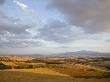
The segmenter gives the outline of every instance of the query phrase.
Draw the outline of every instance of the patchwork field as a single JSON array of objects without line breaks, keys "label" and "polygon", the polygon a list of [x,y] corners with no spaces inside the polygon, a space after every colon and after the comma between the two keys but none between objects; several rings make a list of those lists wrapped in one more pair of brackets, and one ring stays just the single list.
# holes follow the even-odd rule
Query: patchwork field
[{"label": "patchwork field", "polygon": [[39,57],[35,57],[30,60],[25,60],[21,57],[17,57],[24,60],[16,60],[17,56],[13,58],[15,59],[10,59],[10,57],[1,57],[0,64],[0,82],[110,82],[110,58],[94,58],[70,57]]},{"label": "patchwork field", "polygon": [[94,78],[87,78],[89,79],[85,78],[74,78],[65,76],[53,75],[38,74],[29,72],[24,72],[10,71],[0,71],[0,82],[110,82],[110,78],[102,78],[98,79]]}]

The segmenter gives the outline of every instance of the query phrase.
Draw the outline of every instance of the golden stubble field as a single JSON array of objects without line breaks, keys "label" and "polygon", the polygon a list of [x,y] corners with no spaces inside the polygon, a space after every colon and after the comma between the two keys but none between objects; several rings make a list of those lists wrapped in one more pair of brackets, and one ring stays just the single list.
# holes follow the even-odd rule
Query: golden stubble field
[{"label": "golden stubble field", "polygon": [[[10,60],[9,58],[3,57],[0,62],[0,82],[110,82],[110,73],[109,66],[110,64],[108,58],[107,59],[103,58],[99,59],[99,58],[66,58],[35,58],[31,60],[25,61]],[[106,63],[106,64],[104,63],[105,61]]]},{"label": "golden stubble field", "polygon": [[5,70],[1,70],[0,73],[0,82],[110,82],[110,78],[74,78],[64,74],[59,73],[49,69],[41,68],[37,68],[39,69],[17,69]]}]

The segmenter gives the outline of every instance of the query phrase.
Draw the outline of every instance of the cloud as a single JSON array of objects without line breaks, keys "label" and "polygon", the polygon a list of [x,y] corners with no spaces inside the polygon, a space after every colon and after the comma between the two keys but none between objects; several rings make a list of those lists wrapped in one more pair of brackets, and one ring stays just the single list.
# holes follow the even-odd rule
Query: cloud
[{"label": "cloud", "polygon": [[102,32],[104,33],[91,34],[87,34],[85,35],[85,39],[97,40],[101,41],[105,41],[109,39],[110,39],[110,33],[108,32]]},{"label": "cloud", "polygon": [[84,33],[84,31],[79,27],[69,25],[63,22],[56,20],[52,20],[54,21],[50,20],[52,21],[47,24],[43,26],[45,27],[43,28],[41,28],[37,31],[39,31],[39,36],[36,36],[47,41],[52,41],[60,43],[65,43],[72,42],[74,40],[80,39],[83,37],[81,35],[85,34]]},{"label": "cloud", "polygon": [[5,13],[6,14],[0,13],[0,22],[1,20],[0,25],[0,48],[18,48],[31,47],[38,46],[40,45],[40,41],[37,40],[39,39],[32,39],[32,34],[28,31],[31,29],[33,29],[34,25],[28,22],[24,22],[27,20],[24,20],[18,17],[10,16],[9,16]]},{"label": "cloud", "polygon": [[[31,24],[28,24],[26,23],[22,20],[18,18],[17,20],[15,16],[15,18],[13,17],[6,16],[2,15],[1,17],[0,15],[0,22],[1,20],[0,25],[0,31],[8,31],[12,33],[18,34],[21,33],[19,34],[23,33],[27,33],[26,29],[28,29],[32,27]],[[21,23],[18,22],[19,20],[20,22]],[[16,21],[15,22],[15,20],[16,20]],[[14,21],[14,22],[13,23],[13,21]],[[23,24],[23,22],[24,22],[24,23]]]},{"label": "cloud", "polygon": [[[25,17],[21,17],[21,15],[22,11],[19,16],[16,16],[16,14],[13,14],[13,15],[9,13],[7,14],[5,10],[2,7],[2,10],[0,10],[0,49],[3,49],[8,48],[8,49],[12,48],[10,49],[15,48],[21,48],[32,47],[41,46],[44,44],[38,40],[40,39],[38,38],[33,39],[33,38],[37,33],[37,31],[34,31],[37,27],[38,24],[36,24],[37,22],[36,17],[35,19],[36,15],[37,14],[32,14],[36,12],[29,10],[31,9],[27,9],[28,7],[28,6],[20,2],[22,1],[18,0],[13,0],[13,2],[19,6],[22,10],[26,10],[25,15],[26,15]],[[33,19],[34,16],[34,21]]]},{"label": "cloud", "polygon": [[20,0],[13,0],[13,2],[17,4],[22,10],[26,10],[28,7],[28,6],[20,2]]},{"label": "cloud", "polygon": [[110,42],[110,39],[109,39],[107,40],[106,41],[106,42]]},{"label": "cloud", "polygon": [[110,32],[110,9],[109,11],[110,5],[110,0],[49,0],[49,4],[47,8],[54,9],[56,9],[63,14],[64,14],[67,19],[66,18],[67,22],[71,25],[74,25],[80,27],[82,27],[85,31],[90,33],[103,32]]},{"label": "cloud", "polygon": [[1,37],[2,40],[0,42],[0,48],[22,48],[31,47],[35,47],[38,46],[36,47],[41,46],[41,42],[28,39],[8,39],[7,41],[2,39]]},{"label": "cloud", "polygon": [[14,21],[18,22],[20,19],[17,17],[10,16],[2,15],[3,18],[13,22],[16,22]]},{"label": "cloud", "polygon": [[38,29],[39,34],[36,36],[35,34],[35,38],[39,38],[44,40],[47,41],[59,43],[63,45],[63,44],[68,43],[74,43],[74,41],[83,40],[91,40],[104,41],[110,39],[110,33],[108,32],[103,32],[89,33],[85,32],[85,31],[82,27],[78,27],[73,25],[68,25],[70,24],[66,23],[63,21],[57,19],[55,20],[49,19],[51,20],[48,20],[47,24],[42,27],[43,28]]},{"label": "cloud", "polygon": [[[34,47],[36,52],[38,51],[43,52],[42,50],[44,49],[45,53],[47,51],[54,52],[55,48],[56,50],[56,52],[61,50],[62,51],[69,49],[73,50],[73,48],[77,47],[82,49],[92,47],[90,46],[95,47],[97,48],[96,44],[97,44],[99,48],[100,46],[104,48],[109,46],[108,43],[106,45],[106,41],[110,39],[109,26],[108,28],[110,20],[109,16],[108,7],[109,1],[107,0],[106,1],[100,0],[50,0],[50,2],[48,6],[48,8],[52,8],[45,14],[45,12],[44,18],[39,16],[37,13],[38,12],[33,10],[35,9],[29,5],[30,6],[29,8],[26,4],[22,3],[22,0],[13,0],[13,2],[23,10],[27,10],[25,11],[18,11],[18,10],[11,14],[11,12],[7,11],[9,13],[5,13],[5,9],[1,8],[4,12],[0,11],[0,50],[3,49],[13,49],[11,50],[18,48],[22,50],[27,48]],[[50,14],[51,9],[55,9],[56,11],[51,13]],[[44,11],[45,10],[41,10],[43,11],[39,13],[43,13]],[[28,49],[32,52],[33,49]],[[5,2],[0,2],[1,3],[3,4]],[[47,13],[48,13],[48,17],[46,17],[45,16],[47,16]],[[15,8],[17,7],[12,6]],[[60,12],[60,16],[59,14]],[[55,18],[54,16],[55,14]],[[63,17],[64,15],[64,19]],[[45,18],[45,22],[44,20]],[[108,30],[108,34],[107,32]]]},{"label": "cloud", "polygon": [[0,0],[0,5],[4,4],[5,0]]}]

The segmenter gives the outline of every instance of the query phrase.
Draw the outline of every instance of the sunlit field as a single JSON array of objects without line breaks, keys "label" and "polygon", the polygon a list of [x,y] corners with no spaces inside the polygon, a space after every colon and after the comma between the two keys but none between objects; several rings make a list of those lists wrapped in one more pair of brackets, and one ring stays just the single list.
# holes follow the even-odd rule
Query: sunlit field
[{"label": "sunlit field", "polygon": [[40,74],[28,72],[20,72],[16,71],[18,72],[14,71],[0,71],[0,82],[109,82],[110,80],[110,78],[98,78],[100,79],[92,78],[74,78],[66,76],[58,75],[50,75]]},{"label": "sunlit field", "polygon": [[4,59],[4,57],[1,57],[0,60],[0,82],[25,82],[23,81],[30,82],[94,82],[109,82],[110,80],[110,70],[109,68],[110,64],[109,60],[110,58],[94,58],[76,57],[62,57],[64,58],[59,57],[55,58],[57,57],[34,57],[33,59],[27,60],[17,61],[8,59],[8,57]]}]

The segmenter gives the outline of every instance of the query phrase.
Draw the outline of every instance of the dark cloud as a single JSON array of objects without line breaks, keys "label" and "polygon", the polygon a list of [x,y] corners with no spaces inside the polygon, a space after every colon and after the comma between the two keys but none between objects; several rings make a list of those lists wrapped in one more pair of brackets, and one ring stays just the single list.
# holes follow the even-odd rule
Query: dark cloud
[{"label": "dark cloud", "polygon": [[16,17],[10,16],[2,15],[2,19],[3,18],[9,21],[13,22],[17,22],[21,19]]},{"label": "dark cloud", "polygon": [[[25,30],[31,28],[32,26],[28,24],[22,23],[25,22],[19,19],[17,19],[13,17],[4,16],[0,16],[0,22],[1,20],[0,25],[0,31],[7,31],[11,33],[18,34],[24,33],[22,34],[27,33],[29,33]],[[18,22],[19,20],[20,22],[21,23]]]},{"label": "dark cloud", "polygon": [[52,41],[60,43],[65,43],[72,42],[72,41],[80,38],[83,36],[79,36],[85,33],[82,31],[83,30],[79,28],[81,27],[77,28],[73,26],[69,26],[71,25],[66,24],[63,22],[56,20],[53,21],[49,22],[48,24],[44,26],[45,27],[38,30],[40,32],[39,36],[40,38],[48,41]]},{"label": "dark cloud", "polygon": [[110,31],[110,0],[49,0],[50,2],[48,6],[48,8],[53,8],[58,10],[67,17],[67,21],[69,24],[78,26],[82,27],[85,31],[90,33],[99,32],[103,32]]},{"label": "dark cloud", "polygon": [[106,42],[110,42],[110,39],[109,39],[107,40],[106,41]]},{"label": "dark cloud", "polygon": [[5,0],[0,0],[0,5],[4,4]]},{"label": "dark cloud", "polygon": [[7,41],[2,41],[4,42],[0,41],[0,48],[21,48],[32,47],[41,46],[41,43],[38,41],[30,41],[26,39],[20,40],[22,39],[10,39]]},{"label": "dark cloud", "polygon": [[40,42],[36,40],[36,41],[33,39],[32,38],[31,33],[29,33],[29,30],[33,28],[35,26],[30,23],[26,23],[23,19],[22,21],[21,18],[18,18],[13,16],[9,16],[5,13],[6,14],[0,13],[0,48],[19,48],[30,47],[39,46],[40,44]]}]

